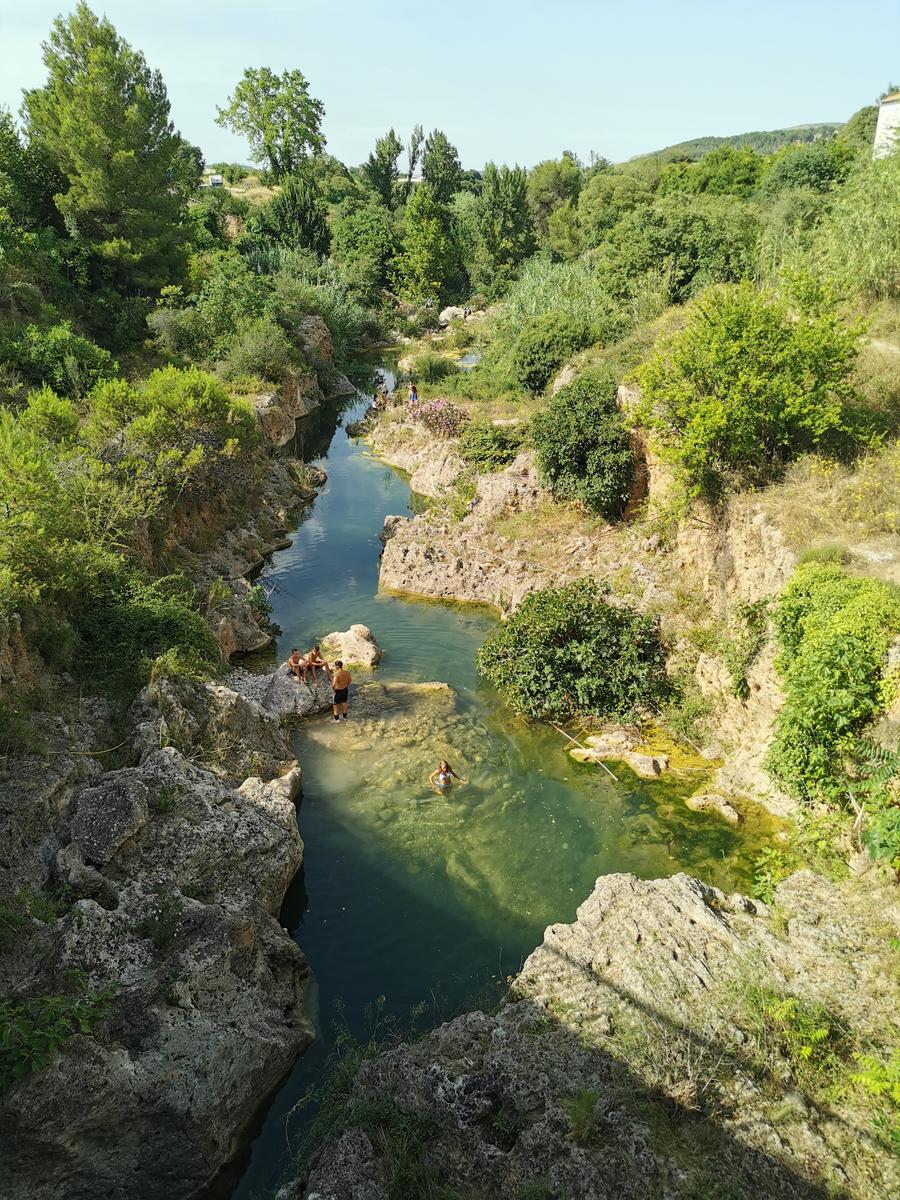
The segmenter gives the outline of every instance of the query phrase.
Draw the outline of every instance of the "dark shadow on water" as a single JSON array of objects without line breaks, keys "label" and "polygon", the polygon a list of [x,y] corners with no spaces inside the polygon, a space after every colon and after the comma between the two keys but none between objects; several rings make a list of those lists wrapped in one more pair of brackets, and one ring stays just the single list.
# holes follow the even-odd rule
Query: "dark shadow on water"
[{"label": "dark shadow on water", "polygon": [[[241,1140],[245,1147],[197,1200],[271,1200],[317,1112],[317,1104],[295,1105],[321,1085],[328,1056],[338,1031],[366,1041],[371,1035],[371,1014],[376,1007],[382,1019],[414,1036],[445,1021],[498,988],[498,977],[518,970],[528,949],[523,946],[515,957],[497,945],[487,957],[497,963],[497,977],[478,970],[470,974],[449,974],[439,966],[441,947],[472,943],[472,962],[486,961],[483,941],[473,927],[409,889],[401,879],[387,871],[363,840],[345,826],[338,836],[316,827],[316,820],[303,818],[315,805],[315,794],[304,797],[299,820],[307,851],[305,861],[287,891],[279,920],[301,945],[313,969],[311,1016],[316,1024],[316,1040],[260,1105]],[[336,952],[327,926],[314,919],[320,890],[337,869],[342,879],[355,880],[365,894],[366,909],[377,914],[378,926],[395,931],[401,942],[412,913],[417,925],[429,925],[436,933],[432,960],[427,963],[410,956],[402,980],[396,977],[396,958],[392,955],[383,962],[343,962],[338,970],[332,960]],[[339,977],[348,985],[340,991],[319,990],[316,971],[323,982]],[[340,863],[330,855],[335,845],[339,847]]]}]

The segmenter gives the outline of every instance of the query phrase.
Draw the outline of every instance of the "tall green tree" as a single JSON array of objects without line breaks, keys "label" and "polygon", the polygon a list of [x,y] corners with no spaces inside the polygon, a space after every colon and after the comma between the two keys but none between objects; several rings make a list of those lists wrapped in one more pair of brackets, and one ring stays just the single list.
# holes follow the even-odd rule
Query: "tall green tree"
[{"label": "tall green tree", "polygon": [[391,207],[393,203],[395,186],[399,176],[398,162],[404,146],[395,130],[391,128],[387,133],[377,139],[374,148],[362,168],[363,176],[372,188],[380,197],[385,206]]},{"label": "tall green tree", "polygon": [[393,215],[382,205],[373,199],[365,205],[348,201],[337,209],[332,218],[332,254],[347,282],[367,300],[374,300],[377,289],[388,283],[387,267],[397,250],[397,236]]},{"label": "tall green tree", "polygon": [[393,282],[404,299],[418,303],[440,300],[445,293],[446,283],[456,269],[454,246],[448,234],[450,218],[447,209],[436,201],[427,184],[422,184],[416,188],[404,211],[401,223],[401,236],[402,248],[393,265]]},{"label": "tall green tree", "polygon": [[446,204],[460,187],[462,172],[457,150],[441,130],[434,129],[425,140],[422,161],[423,179],[428,185],[436,201],[441,204]]},{"label": "tall green tree", "polygon": [[187,197],[197,185],[202,161],[199,150],[185,142],[169,120],[170,104],[160,72],[149,69],[143,56],[120,37],[109,20],[98,18],[83,1],[71,16],[56,19],[42,53],[49,77],[45,86],[26,91],[22,110],[30,143],[47,155],[66,181],[54,200],[67,225],[109,269],[115,283],[150,290],[164,285],[181,259],[181,233],[179,222]]},{"label": "tall green tree", "polygon": [[260,234],[292,249],[307,249],[321,257],[327,253],[330,239],[326,216],[326,209],[315,181],[308,171],[300,171],[286,179],[279,193],[261,209],[251,223],[251,232]]},{"label": "tall green tree", "polygon": [[519,266],[535,249],[535,241],[527,200],[527,177],[524,168],[503,166],[498,168],[494,163],[488,163],[484,168],[482,190],[474,207],[475,239],[476,245],[474,259],[470,266],[470,276],[473,287],[492,296],[502,294],[515,277]]},{"label": "tall green tree", "polygon": [[265,164],[278,180],[295,173],[308,155],[322,150],[326,144],[320,128],[325,108],[320,101],[310,96],[308,82],[299,70],[289,70],[278,75],[269,68],[247,68],[225,107],[217,110],[217,123],[247,138],[254,160]]},{"label": "tall green tree", "polygon": [[536,165],[528,175],[527,189],[529,210],[538,233],[543,240],[547,237],[550,217],[554,211],[567,201],[574,203],[578,198],[582,182],[582,170],[572,153],[565,152],[559,160],[546,160]]}]

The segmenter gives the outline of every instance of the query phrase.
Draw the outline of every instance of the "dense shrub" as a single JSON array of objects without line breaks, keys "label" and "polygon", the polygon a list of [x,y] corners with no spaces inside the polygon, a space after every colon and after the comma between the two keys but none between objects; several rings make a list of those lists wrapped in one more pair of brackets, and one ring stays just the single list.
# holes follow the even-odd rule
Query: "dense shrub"
[{"label": "dense shrub", "polygon": [[687,326],[658,349],[641,372],[649,422],[682,469],[691,493],[718,497],[731,480],[750,485],[770,481],[787,461],[813,449],[832,450],[852,443],[862,432],[855,432],[851,415],[852,390],[849,379],[858,353],[859,329],[843,327],[827,297],[811,291],[793,308],[785,298],[744,284],[734,288],[713,290],[696,305]]},{"label": "dense shrub", "polygon": [[558,499],[577,500],[611,520],[620,517],[627,503],[634,475],[635,461],[628,430],[616,406],[616,381],[612,375],[600,370],[582,373],[572,384],[561,389],[532,420],[532,440],[537,453],[537,462],[542,481]]},{"label": "dense shrub", "polygon": [[221,362],[219,369],[226,379],[259,377],[276,382],[280,381],[291,366],[296,365],[300,356],[281,327],[268,317],[260,317],[241,322],[236,330],[234,341]]},{"label": "dense shrub", "polygon": [[414,379],[429,383],[435,383],[457,372],[457,366],[446,356],[430,351],[424,351],[413,358],[411,366],[411,374]]},{"label": "dense shrub", "polygon": [[561,311],[555,311],[530,320],[522,327],[513,346],[513,359],[515,376],[521,387],[534,394],[541,393],[558,367],[569,357],[591,342],[591,330],[587,324]]},{"label": "dense shrub", "polygon": [[481,471],[496,471],[512,462],[520,451],[525,435],[525,425],[499,426],[488,420],[474,421],[465,429],[460,440],[459,453],[466,463]]},{"label": "dense shrub", "polygon": [[19,416],[20,426],[37,434],[51,443],[65,443],[73,441],[77,435],[79,424],[78,415],[74,405],[70,399],[58,396],[50,387],[45,387],[29,394],[24,408]]},{"label": "dense shrub", "polygon": [[619,719],[633,718],[645,706],[659,699],[665,690],[664,657],[655,626],[649,619],[629,608],[609,604],[605,598],[609,590],[591,578],[558,588],[530,593],[505,624],[494,630],[477,653],[478,669],[518,711],[532,717],[569,717],[580,714]]},{"label": "dense shrub", "polygon": [[409,401],[406,408],[408,418],[421,424],[437,435],[448,438],[460,436],[469,421],[469,414],[446,399],[437,399],[429,401]]},{"label": "dense shrub", "polygon": [[772,613],[780,652],[776,664],[785,694],[785,703],[777,718],[776,732],[766,763],[771,774],[786,791],[799,799],[844,802],[847,794],[847,763],[857,751],[860,732],[890,699],[895,685],[884,677],[888,647],[900,631],[900,592],[877,580],[850,576],[836,563],[812,562],[799,565]]},{"label": "dense shrub", "polygon": [[221,667],[221,654],[217,640],[199,610],[193,586],[184,577],[172,575],[151,582],[126,570],[97,580],[84,604],[74,608],[72,620],[80,638],[79,673],[88,675],[94,682],[116,683],[127,689],[137,690],[149,676],[153,662],[160,656],[177,654],[178,658],[212,675]]},{"label": "dense shrub", "polygon": [[101,380],[112,377],[117,368],[110,353],[87,339],[73,332],[69,322],[61,322],[45,330],[31,324],[16,338],[2,348],[4,354],[26,379],[39,386],[46,385],[60,395],[73,397],[82,395]]}]

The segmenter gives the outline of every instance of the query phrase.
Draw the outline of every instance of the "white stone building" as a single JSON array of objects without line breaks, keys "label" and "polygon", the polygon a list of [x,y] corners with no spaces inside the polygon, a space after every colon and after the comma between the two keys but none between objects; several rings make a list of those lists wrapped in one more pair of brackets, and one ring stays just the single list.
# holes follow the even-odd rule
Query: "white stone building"
[{"label": "white stone building", "polygon": [[880,104],[873,146],[873,158],[880,158],[885,157],[900,148],[900,90],[885,95]]}]

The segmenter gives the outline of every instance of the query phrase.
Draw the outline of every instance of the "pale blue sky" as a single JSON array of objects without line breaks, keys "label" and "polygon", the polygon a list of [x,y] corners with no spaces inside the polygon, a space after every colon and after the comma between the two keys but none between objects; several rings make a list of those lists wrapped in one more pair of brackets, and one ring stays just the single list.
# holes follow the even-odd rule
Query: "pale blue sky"
[{"label": "pale blue sky", "polygon": [[[247,159],[246,145],[214,124],[215,105],[223,102],[246,66],[299,67],[326,108],[325,130],[330,150],[349,164],[364,160],[376,137],[393,124],[404,138],[413,123],[442,127],[460,150],[464,165],[479,167],[489,158],[528,165],[569,148],[586,158],[592,149],[616,161],[691,137],[846,118],[900,76],[900,0],[543,0],[396,0],[388,5],[352,0],[96,0],[95,4],[165,77],[177,126],[209,159]],[[40,45],[55,14],[75,6],[58,0],[0,0],[0,103],[17,111],[22,88],[42,82]]]}]

